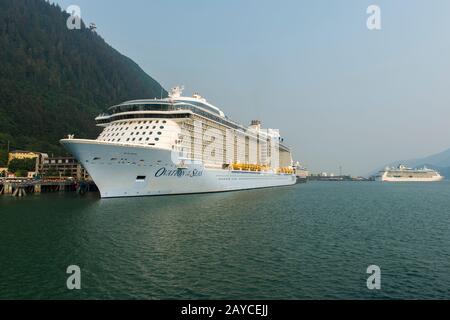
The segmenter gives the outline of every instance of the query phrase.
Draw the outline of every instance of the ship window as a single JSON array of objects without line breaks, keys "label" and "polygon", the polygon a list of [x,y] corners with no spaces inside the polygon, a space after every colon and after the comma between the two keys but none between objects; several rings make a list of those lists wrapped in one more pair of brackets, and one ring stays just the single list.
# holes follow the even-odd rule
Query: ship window
[{"label": "ship window", "polygon": [[155,138],[155,141],[159,141],[159,138]]},{"label": "ship window", "polygon": [[163,133],[159,132],[156,134],[160,135]]},{"label": "ship window", "polygon": [[164,126],[161,126],[160,129],[164,129]]},{"label": "ship window", "polygon": [[148,137],[147,136],[146,141],[149,141],[150,138]]},{"label": "ship window", "polygon": [[93,161],[101,160],[101,158],[100,157],[97,157],[93,158]]},{"label": "ship window", "polygon": [[156,122],[158,125],[159,121],[159,120],[157,120]]},{"label": "ship window", "polygon": [[134,135],[134,131],[133,133],[132,131],[130,135]]},{"label": "ship window", "polygon": [[149,135],[152,135],[153,133],[154,132],[149,132]]},{"label": "ship window", "polygon": [[130,139],[131,138],[127,138],[126,141],[129,141]]},{"label": "ship window", "polygon": [[164,124],[166,124],[168,122],[164,120],[163,123]]},{"label": "ship window", "polygon": [[137,139],[133,138],[132,141],[135,141]]},{"label": "ship window", "polygon": [[142,141],[142,138],[139,138],[139,141]]},{"label": "ship window", "polygon": [[146,180],[146,176],[137,176],[136,181],[140,181],[141,182]]},{"label": "ship window", "polygon": [[153,129],[156,129],[156,126],[153,126]]},{"label": "ship window", "polygon": [[143,127],[143,126],[141,126],[140,128],[142,131]]}]

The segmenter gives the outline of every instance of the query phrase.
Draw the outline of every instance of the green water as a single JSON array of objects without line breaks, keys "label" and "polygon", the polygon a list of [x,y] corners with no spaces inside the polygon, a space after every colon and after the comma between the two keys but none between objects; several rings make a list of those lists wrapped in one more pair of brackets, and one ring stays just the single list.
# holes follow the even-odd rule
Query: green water
[{"label": "green water", "polygon": [[[437,299],[450,298],[450,183],[417,184],[345,183],[316,182],[292,187],[201,195],[100,200],[94,193],[84,197],[73,194],[45,194],[18,199],[7,196],[0,196],[0,298],[56,299],[179,299],[317,299],[416,298]],[[66,287],[66,267],[77,264],[81,269],[81,291],[69,291]],[[368,291],[366,268],[373,264],[380,266],[382,288],[378,291]]]}]

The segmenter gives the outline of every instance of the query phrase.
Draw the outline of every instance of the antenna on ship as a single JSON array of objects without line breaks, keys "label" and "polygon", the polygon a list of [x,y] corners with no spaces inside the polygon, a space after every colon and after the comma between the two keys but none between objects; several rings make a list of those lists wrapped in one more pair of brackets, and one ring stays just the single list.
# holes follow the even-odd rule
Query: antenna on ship
[{"label": "antenna on ship", "polygon": [[181,97],[183,90],[184,90],[184,86],[177,86],[173,88],[172,88],[169,94],[169,97],[172,98],[177,98]]}]

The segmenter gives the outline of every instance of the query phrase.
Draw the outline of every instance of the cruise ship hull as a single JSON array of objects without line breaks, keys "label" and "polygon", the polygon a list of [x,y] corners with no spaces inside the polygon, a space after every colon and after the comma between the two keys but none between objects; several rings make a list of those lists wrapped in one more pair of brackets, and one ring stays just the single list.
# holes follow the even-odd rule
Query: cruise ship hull
[{"label": "cruise ship hull", "polygon": [[107,143],[93,140],[65,139],[60,141],[87,170],[99,189],[102,198],[127,197],[184,194],[232,191],[292,185],[296,183],[296,176],[292,174],[279,174],[271,172],[253,172],[206,168],[200,163],[196,163],[184,166],[180,168],[173,163],[170,150],[141,146]]},{"label": "cruise ship hull", "polygon": [[445,178],[441,175],[437,175],[432,177],[390,177],[385,174],[376,177],[376,181],[385,182],[437,182],[441,181]]}]

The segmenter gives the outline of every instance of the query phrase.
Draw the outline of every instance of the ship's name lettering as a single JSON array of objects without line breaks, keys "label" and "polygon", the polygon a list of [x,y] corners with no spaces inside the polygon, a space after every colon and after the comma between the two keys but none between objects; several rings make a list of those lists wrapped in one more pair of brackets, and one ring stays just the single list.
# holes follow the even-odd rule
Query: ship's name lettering
[{"label": "ship's name lettering", "polygon": [[200,177],[203,175],[203,171],[195,169],[191,170],[181,169],[170,170],[164,167],[158,170],[155,174],[155,178],[164,177]]}]

